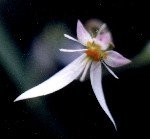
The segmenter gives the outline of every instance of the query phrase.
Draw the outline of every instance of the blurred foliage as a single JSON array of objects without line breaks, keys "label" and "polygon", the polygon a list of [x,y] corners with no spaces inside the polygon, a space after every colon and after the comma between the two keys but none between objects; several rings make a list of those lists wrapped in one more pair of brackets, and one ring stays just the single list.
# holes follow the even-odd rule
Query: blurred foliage
[{"label": "blurred foliage", "polygon": [[137,67],[141,67],[146,66],[150,64],[150,43],[149,41],[146,45],[138,55],[134,57],[133,62],[134,62],[133,66]]},{"label": "blurred foliage", "polygon": [[22,57],[22,53],[21,55],[20,51],[13,41],[8,33],[7,33],[5,28],[0,24],[0,64],[6,71],[12,80],[16,85],[19,88],[17,89],[25,88],[27,83],[26,82],[25,78],[23,78],[24,76],[24,63]]}]

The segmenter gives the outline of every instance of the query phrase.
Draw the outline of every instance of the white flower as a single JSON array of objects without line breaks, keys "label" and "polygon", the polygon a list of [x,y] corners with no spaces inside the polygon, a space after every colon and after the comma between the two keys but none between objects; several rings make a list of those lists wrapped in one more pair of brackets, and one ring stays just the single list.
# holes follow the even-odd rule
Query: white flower
[{"label": "white flower", "polygon": [[68,35],[64,34],[65,37],[72,40],[77,42],[80,43],[85,46],[85,49],[73,50],[64,49],[60,49],[60,51],[67,52],[83,52],[83,54],[76,59],[71,63],[60,71],[44,82],[28,90],[19,96],[15,101],[41,96],[49,94],[59,90],[66,86],[73,81],[78,78],[79,78],[80,81],[84,81],[85,78],[88,70],[90,67],[90,74],[91,84],[96,97],[100,105],[108,116],[116,128],[116,125],[114,120],[110,112],[106,103],[102,87],[102,71],[101,64],[103,64],[114,77],[118,79],[118,78],[115,74],[108,66],[114,67],[118,67],[122,66],[131,62],[131,61],[127,59],[120,54],[112,50],[110,50],[110,46],[113,44],[112,41],[110,32],[108,32],[102,33],[106,26],[106,24],[103,24],[100,29],[96,36],[96,37],[93,38],[85,29],[80,21],[78,21],[77,26],[77,36],[78,40]]}]

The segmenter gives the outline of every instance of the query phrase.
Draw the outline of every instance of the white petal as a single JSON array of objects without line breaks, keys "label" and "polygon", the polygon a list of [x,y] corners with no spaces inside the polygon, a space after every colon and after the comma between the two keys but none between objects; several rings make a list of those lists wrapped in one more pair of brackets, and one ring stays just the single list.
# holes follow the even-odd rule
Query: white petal
[{"label": "white petal", "polygon": [[117,79],[120,79],[118,77],[107,65],[103,62],[104,65],[111,74]]},{"label": "white petal", "polygon": [[79,42],[78,40],[66,34],[64,34],[65,37],[69,39],[74,41]]},{"label": "white petal", "polygon": [[77,36],[80,43],[86,46],[87,44],[87,42],[93,42],[91,35],[88,33],[80,21],[81,20],[78,20],[77,25]]},{"label": "white petal", "polygon": [[59,49],[60,51],[65,52],[84,52],[88,50],[86,49],[79,49],[75,50],[67,49]]},{"label": "white petal", "polygon": [[113,67],[119,67],[127,64],[131,62],[130,60],[122,56],[122,55],[115,51],[112,50],[107,52],[107,56],[105,60],[104,58],[105,63],[110,66]]},{"label": "white petal", "polygon": [[87,74],[89,68],[92,62],[91,59],[86,65],[84,70],[80,78],[81,83],[83,81],[84,81]]},{"label": "white petal", "polygon": [[67,66],[63,69],[58,72],[50,78],[44,82],[31,89],[30,89],[19,96],[15,101],[23,100],[24,99],[36,97],[46,95],[54,92],[57,91],[66,86],[79,76],[82,73],[85,66],[87,62],[86,58],[85,60],[86,55],[84,54],[82,55]]},{"label": "white petal", "polygon": [[90,72],[91,84],[94,92],[98,101],[103,109],[110,119],[114,125],[117,130],[117,128],[115,122],[110,112],[106,103],[102,87],[102,72],[101,63],[99,62],[93,62],[91,66]]}]

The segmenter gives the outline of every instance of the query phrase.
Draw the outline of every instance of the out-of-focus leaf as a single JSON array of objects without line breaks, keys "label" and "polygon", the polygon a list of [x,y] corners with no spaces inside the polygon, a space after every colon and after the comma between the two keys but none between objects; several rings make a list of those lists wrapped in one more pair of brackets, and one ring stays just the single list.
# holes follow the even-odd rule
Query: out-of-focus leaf
[{"label": "out-of-focus leaf", "polygon": [[137,56],[133,58],[134,66],[139,67],[145,66],[150,64],[150,42],[147,43],[147,44],[143,49]]},{"label": "out-of-focus leaf", "polygon": [[17,87],[21,89],[26,88],[27,84],[25,80],[24,73],[24,67],[23,67],[24,65],[20,51],[15,45],[15,44],[11,39],[9,35],[6,31],[4,27],[3,27],[0,22],[0,63],[1,65],[6,71],[14,83],[15,83]]}]

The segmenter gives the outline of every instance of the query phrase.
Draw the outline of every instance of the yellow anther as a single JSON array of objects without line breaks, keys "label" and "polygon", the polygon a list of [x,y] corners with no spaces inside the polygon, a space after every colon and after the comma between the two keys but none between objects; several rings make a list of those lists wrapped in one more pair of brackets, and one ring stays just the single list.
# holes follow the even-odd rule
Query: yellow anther
[{"label": "yellow anther", "polygon": [[93,43],[95,42],[88,42],[87,44],[88,50],[86,52],[87,56],[88,56],[94,60],[95,61],[99,61],[105,58],[107,57],[105,56],[107,56],[105,52],[101,50],[101,46],[98,46],[100,45]]}]

